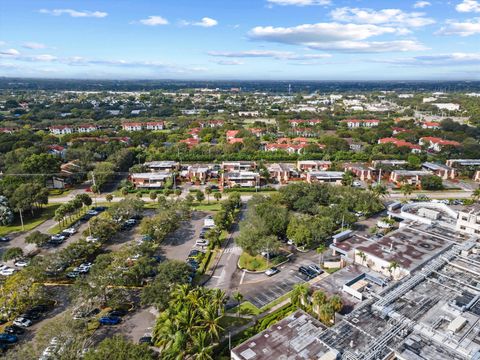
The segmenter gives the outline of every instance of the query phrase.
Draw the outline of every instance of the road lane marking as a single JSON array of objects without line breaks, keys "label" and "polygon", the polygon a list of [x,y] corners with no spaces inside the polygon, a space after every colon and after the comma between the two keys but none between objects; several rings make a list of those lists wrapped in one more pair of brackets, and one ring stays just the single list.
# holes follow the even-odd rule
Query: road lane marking
[{"label": "road lane marking", "polygon": [[247,272],[243,271],[241,276],[240,285],[243,284],[244,278],[246,273]]}]

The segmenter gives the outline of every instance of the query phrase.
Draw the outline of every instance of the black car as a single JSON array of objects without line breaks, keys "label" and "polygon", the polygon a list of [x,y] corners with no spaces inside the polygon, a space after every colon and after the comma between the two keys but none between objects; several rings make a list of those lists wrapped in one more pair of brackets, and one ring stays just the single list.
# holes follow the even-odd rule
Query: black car
[{"label": "black car", "polygon": [[9,237],[5,236],[4,237],[0,237],[0,242],[9,242],[11,239]]},{"label": "black car", "polygon": [[97,206],[99,207],[95,207],[94,210],[98,212],[102,212],[106,210],[108,208],[104,206]]},{"label": "black car", "polygon": [[37,311],[33,311],[29,310],[31,311],[26,311],[23,315],[22,313],[21,317],[34,321],[35,320],[41,319],[40,318],[42,315],[42,313]]},{"label": "black car", "polygon": [[144,336],[139,339],[139,344],[146,344],[150,346],[152,346],[153,345],[152,338],[151,336]]},{"label": "black car", "polygon": [[189,259],[193,259],[199,256],[201,252],[198,250],[191,250],[189,253],[188,257]]},{"label": "black car", "polygon": [[122,317],[126,315],[127,315],[128,311],[124,309],[114,309],[110,311],[109,310],[108,316],[118,317]]},{"label": "black car", "polygon": [[314,277],[318,274],[315,273],[311,270],[303,266],[300,266],[298,270],[300,273],[310,278]]},{"label": "black car", "polygon": [[198,269],[199,265],[198,262],[192,259],[189,259],[187,262],[187,264],[191,266],[194,270]]},{"label": "black car", "polygon": [[25,331],[25,329],[21,327],[14,325],[9,325],[11,326],[7,326],[4,328],[4,332],[9,334],[20,335],[24,333]]}]

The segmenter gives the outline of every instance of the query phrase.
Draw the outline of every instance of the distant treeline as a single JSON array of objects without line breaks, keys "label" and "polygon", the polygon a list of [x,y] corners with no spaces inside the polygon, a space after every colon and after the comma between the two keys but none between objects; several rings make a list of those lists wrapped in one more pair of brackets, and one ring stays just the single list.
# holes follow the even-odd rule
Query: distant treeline
[{"label": "distant treeline", "polygon": [[60,90],[75,91],[143,91],[162,90],[171,91],[184,89],[205,88],[229,90],[233,88],[237,88],[247,92],[254,91],[259,91],[277,93],[287,93],[291,84],[291,92],[314,92],[337,93],[371,91],[391,91],[428,92],[433,91],[456,92],[473,92],[480,91],[480,81],[293,81],[226,81],[208,81],[168,80],[91,80],[10,78],[0,77],[0,90],[47,90],[56,91]]}]

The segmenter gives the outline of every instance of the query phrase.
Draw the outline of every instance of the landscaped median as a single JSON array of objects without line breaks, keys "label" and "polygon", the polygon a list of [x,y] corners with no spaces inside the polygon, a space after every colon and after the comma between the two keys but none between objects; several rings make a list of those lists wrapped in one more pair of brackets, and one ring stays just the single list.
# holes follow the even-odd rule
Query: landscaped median
[{"label": "landscaped median", "polygon": [[283,251],[278,255],[271,257],[267,262],[267,258],[262,255],[253,256],[247,253],[248,252],[243,252],[239,259],[237,264],[240,269],[255,273],[262,273],[268,269],[275,266],[279,266],[289,261],[289,259],[292,253],[285,251]]}]

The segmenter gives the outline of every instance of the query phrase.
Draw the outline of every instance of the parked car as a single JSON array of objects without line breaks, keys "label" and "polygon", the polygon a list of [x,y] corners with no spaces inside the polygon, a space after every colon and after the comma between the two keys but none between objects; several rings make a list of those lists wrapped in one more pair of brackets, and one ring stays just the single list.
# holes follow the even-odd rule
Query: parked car
[{"label": "parked car", "polygon": [[314,264],[310,264],[309,266],[308,264],[308,269],[312,270],[313,271],[319,275],[323,273],[324,271],[318,266]]},{"label": "parked car", "polygon": [[15,261],[14,265],[18,267],[24,267],[28,266],[29,262],[28,260],[24,259],[20,259],[16,261]]},{"label": "parked car", "polygon": [[192,249],[189,253],[188,257],[189,259],[193,259],[199,256],[202,253],[198,250]]},{"label": "parked car", "polygon": [[65,233],[71,235],[75,234],[77,231],[77,229],[73,227],[69,227],[71,228],[68,228],[64,230],[63,229],[63,233]]},{"label": "parked car", "polygon": [[4,328],[4,332],[9,334],[20,335],[24,333],[25,331],[25,329],[19,326],[15,325],[9,325],[11,326],[7,326]]},{"label": "parked car", "polygon": [[10,267],[5,264],[0,264],[0,271],[5,270],[3,269],[7,269]]},{"label": "parked car", "polygon": [[109,310],[108,316],[111,317],[122,317],[128,314],[128,311],[125,309],[114,309],[110,311]]},{"label": "parked car", "polygon": [[100,309],[96,308],[94,308],[94,309],[86,311],[77,311],[73,313],[73,319],[77,319],[76,320],[80,319],[89,318],[96,315],[100,313]]},{"label": "parked car", "polygon": [[98,206],[93,209],[94,210],[98,212],[102,212],[106,210],[108,208],[104,206]]},{"label": "parked car", "polygon": [[298,270],[300,273],[310,278],[317,276],[317,274],[311,270],[306,267],[302,266],[300,266]]},{"label": "parked car", "polygon": [[5,276],[9,276],[13,275],[16,270],[12,268],[7,267],[7,268],[4,269],[0,271],[0,275]]},{"label": "parked car", "polygon": [[23,327],[23,328],[31,326],[33,324],[32,320],[22,317],[18,317],[13,321],[13,325],[20,326],[18,327]]},{"label": "parked car", "polygon": [[4,333],[0,333],[0,342],[12,344],[17,342],[18,341],[18,337],[16,335]]},{"label": "parked car", "polygon": [[152,346],[153,345],[152,338],[151,336],[147,335],[144,336],[139,339],[139,344],[146,344],[150,346]]},{"label": "parked car", "polygon": [[0,242],[8,242],[12,239],[10,237],[4,236],[2,237],[0,237]]},{"label": "parked car", "polygon": [[116,325],[120,323],[121,322],[121,318],[116,316],[104,316],[99,319],[100,324],[105,325]]},{"label": "parked car", "polygon": [[86,211],[88,212],[86,214],[91,216],[95,216],[99,214],[99,212],[95,210],[91,209],[93,210]]},{"label": "parked car", "polygon": [[81,274],[78,271],[71,271],[69,272],[65,275],[69,278],[70,278],[74,279],[76,278]]},{"label": "parked car", "polygon": [[278,268],[274,267],[271,268],[266,270],[265,273],[268,276],[272,276],[276,274],[281,271]]},{"label": "parked car", "polygon": [[187,264],[191,266],[193,268],[191,269],[197,270],[199,266],[198,262],[197,261],[193,259],[189,259],[188,261],[187,259]]},{"label": "parked car", "polygon": [[208,246],[209,244],[209,240],[203,239],[197,239],[195,245],[198,246]]}]

